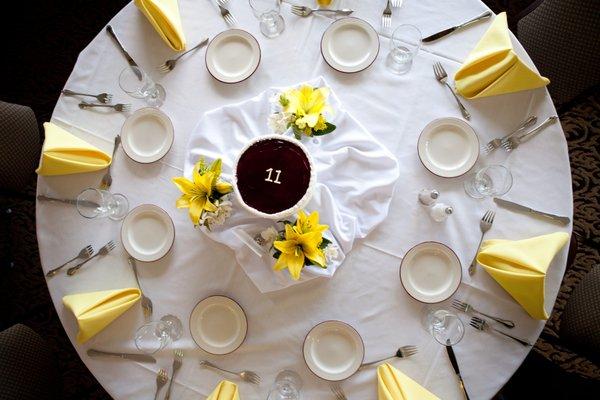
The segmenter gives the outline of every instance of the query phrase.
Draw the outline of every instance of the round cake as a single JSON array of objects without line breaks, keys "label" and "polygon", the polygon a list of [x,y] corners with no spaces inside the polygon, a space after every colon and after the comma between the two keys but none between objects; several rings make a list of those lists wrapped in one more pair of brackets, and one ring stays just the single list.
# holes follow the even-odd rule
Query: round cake
[{"label": "round cake", "polygon": [[281,219],[296,213],[307,204],[311,197],[312,188],[317,178],[309,155],[305,147],[295,139],[279,135],[266,135],[254,139],[241,151],[234,167],[235,175],[234,183],[236,195],[246,209],[257,216],[273,219]]}]

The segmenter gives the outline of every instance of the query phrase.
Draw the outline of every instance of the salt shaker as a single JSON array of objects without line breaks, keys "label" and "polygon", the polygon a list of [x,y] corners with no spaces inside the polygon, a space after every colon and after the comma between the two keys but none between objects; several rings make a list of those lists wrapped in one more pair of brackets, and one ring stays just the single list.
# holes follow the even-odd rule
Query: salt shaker
[{"label": "salt shaker", "polygon": [[431,218],[437,222],[441,222],[445,221],[448,217],[450,215],[453,213],[453,208],[443,203],[438,203],[431,207],[429,214],[430,214]]},{"label": "salt shaker", "polygon": [[420,203],[424,205],[429,206],[436,202],[436,200],[439,196],[439,192],[437,190],[433,189],[422,189],[419,193],[418,198]]}]

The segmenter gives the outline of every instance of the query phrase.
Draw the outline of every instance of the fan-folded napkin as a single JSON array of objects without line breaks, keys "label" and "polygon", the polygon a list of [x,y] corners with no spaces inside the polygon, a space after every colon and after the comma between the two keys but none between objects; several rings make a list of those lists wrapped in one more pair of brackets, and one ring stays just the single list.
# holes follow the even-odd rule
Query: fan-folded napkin
[{"label": "fan-folded napkin", "polygon": [[186,43],[183,31],[179,9],[178,0],[135,0],[134,3],[146,17],[163,40],[169,47],[176,51],[181,51],[185,49]]},{"label": "fan-folded napkin", "polygon": [[238,386],[236,384],[226,380],[222,380],[217,386],[207,399],[208,400],[239,400]]},{"label": "fan-folded napkin", "polygon": [[377,372],[378,388],[378,400],[439,400],[439,398],[403,373],[398,370],[388,363],[386,363],[378,366]]}]

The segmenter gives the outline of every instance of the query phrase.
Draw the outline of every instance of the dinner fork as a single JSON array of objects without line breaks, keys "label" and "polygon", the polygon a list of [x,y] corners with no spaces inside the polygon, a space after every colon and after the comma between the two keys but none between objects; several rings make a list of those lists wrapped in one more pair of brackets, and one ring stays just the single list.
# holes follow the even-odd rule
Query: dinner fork
[{"label": "dinner fork", "polygon": [[91,94],[82,93],[71,91],[73,90],[64,89],[61,93],[67,96],[84,96],[96,98],[99,102],[106,104],[110,103],[112,99],[112,94],[106,93],[102,93],[97,95]]},{"label": "dinner fork", "polygon": [[[110,170],[112,165],[112,161],[111,162],[107,168],[107,170],[101,181],[100,188],[104,190],[108,190],[112,184],[112,178]],[[112,154],[112,159],[114,161],[115,154],[118,148],[121,141],[121,137],[117,134],[114,141],[114,146]]]},{"label": "dinner fork", "polygon": [[389,28],[391,26],[392,16],[392,12],[390,0],[388,0],[387,3],[386,7],[383,12],[382,17],[382,26],[385,30],[385,28]]},{"label": "dinner fork", "polygon": [[254,384],[258,385],[262,381],[259,375],[252,371],[246,371],[236,372],[224,369],[217,366],[209,361],[205,360],[200,360],[200,366],[201,366],[218,370],[225,372],[229,374],[234,375],[240,377],[244,381]]},{"label": "dinner fork", "polygon": [[529,127],[537,122],[537,116],[530,116],[516,129],[507,135],[501,138],[495,138],[490,141],[484,146],[483,151],[487,154],[491,153],[502,145],[502,143],[518,133]]},{"label": "dinner fork", "polygon": [[228,25],[232,27],[236,24],[237,24],[237,20],[230,12],[226,7],[228,0],[217,0],[217,4],[219,8],[222,17]]},{"label": "dinner fork", "polygon": [[506,327],[511,329],[515,327],[515,323],[510,320],[492,316],[479,311],[475,309],[469,304],[461,301],[457,299],[453,299],[452,303],[452,307],[458,310],[467,314],[471,314],[475,313],[489,318],[505,326]]},{"label": "dinner fork", "polygon": [[482,242],[483,238],[485,234],[491,227],[493,223],[495,215],[495,212],[491,210],[487,210],[484,215],[480,221],[480,229],[482,233],[481,236],[480,241],[477,247],[477,250],[468,270],[470,275],[474,274],[476,270],[477,261],[476,260],[479,248]]},{"label": "dinner fork", "polygon": [[131,104],[124,104],[120,103],[112,105],[108,104],[96,104],[84,102],[79,103],[79,109],[85,109],[93,107],[104,107],[113,108],[115,111],[120,112],[127,112],[131,110]]},{"label": "dinner fork", "polygon": [[481,331],[485,331],[492,330],[503,335],[508,337],[516,341],[525,346],[534,346],[526,340],[516,337],[497,329],[493,327],[485,320],[478,317],[472,317],[470,324],[473,327]]},{"label": "dinner fork", "polygon": [[332,391],[335,396],[336,400],[347,400],[347,398],[340,384],[336,383],[331,383],[330,386],[331,391]]},{"label": "dinner fork", "polygon": [[106,255],[116,248],[116,244],[111,240],[101,248],[100,249],[97,253],[86,259],[86,260],[67,270],[67,274],[70,276],[74,275],[82,266],[94,258],[100,255],[104,256],[105,255]]},{"label": "dinner fork", "polygon": [[84,258],[86,259],[92,256],[93,252],[93,248],[90,244],[82,249],[81,249],[77,256],[67,261],[63,264],[47,272],[46,275],[47,277],[51,277],[53,276],[61,269],[66,265],[71,262],[75,260],[80,258]]},{"label": "dinner fork", "polygon": [[539,125],[530,131],[522,135],[512,137],[507,139],[508,140],[503,141],[502,146],[506,152],[510,152],[518,147],[520,144],[529,140],[538,134],[547,126],[555,122],[559,118],[556,116],[551,116]]},{"label": "dinner fork", "polygon": [[402,346],[396,351],[395,355],[386,357],[372,362],[367,363],[363,363],[360,367],[361,368],[373,365],[374,364],[378,364],[384,361],[394,357],[403,358],[407,358],[417,353],[418,351],[417,347],[412,345]]},{"label": "dinner fork", "polygon": [[403,2],[403,0],[391,0],[391,3],[392,7],[397,8],[401,7],[401,6]]},{"label": "dinner fork", "polygon": [[434,73],[437,80],[441,83],[446,85],[453,95],[460,109],[462,114],[465,119],[469,120],[471,116],[459,99],[458,97],[452,88],[447,82],[447,74],[445,70],[440,62],[436,62],[433,66]]},{"label": "dinner fork", "polygon": [[175,378],[176,373],[178,372],[182,365],[182,362],[184,354],[182,350],[178,349],[177,349],[175,350],[174,351],[174,359],[172,368],[173,370],[171,378],[164,400],[169,400],[173,383]]},{"label": "dinner fork", "polygon": [[153,311],[153,304],[150,298],[145,295],[143,290],[141,290],[141,286],[139,281],[136,261],[133,257],[129,256],[128,261],[131,266],[133,270],[136,281],[141,291],[141,303],[143,310],[144,316],[147,318],[151,318]]},{"label": "dinner fork", "polygon": [[153,400],[157,400],[160,390],[164,387],[168,380],[168,375],[166,370],[161,368],[158,372],[156,380],[156,392]]},{"label": "dinner fork", "polygon": [[342,15],[346,16],[352,14],[355,10],[347,9],[341,9],[337,10],[331,9],[314,9],[304,6],[292,5],[291,10],[293,14],[303,17],[307,17],[314,13],[327,13],[337,15]]},{"label": "dinner fork", "polygon": [[174,69],[179,59],[185,55],[195,50],[204,46],[208,43],[209,39],[210,38],[206,38],[202,40],[202,41],[192,48],[177,56],[176,58],[168,60],[157,68],[162,73],[167,73]]}]

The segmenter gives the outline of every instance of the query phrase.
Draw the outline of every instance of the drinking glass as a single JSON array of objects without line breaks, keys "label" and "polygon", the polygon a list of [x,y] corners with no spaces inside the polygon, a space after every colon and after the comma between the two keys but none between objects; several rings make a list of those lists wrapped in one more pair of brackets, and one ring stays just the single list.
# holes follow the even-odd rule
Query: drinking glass
[{"label": "drinking glass", "polygon": [[300,390],[302,386],[302,381],[300,376],[296,372],[289,370],[282,370],[277,376],[274,384],[269,393],[267,400],[296,400],[300,399]]},{"label": "drinking glass", "polygon": [[142,352],[146,354],[153,354],[164,348],[172,342],[177,340],[182,336],[183,328],[181,321],[175,315],[165,315],[160,320],[151,322],[143,325],[136,331],[134,338],[136,347]]},{"label": "drinking glass", "polygon": [[283,18],[280,14],[281,0],[249,0],[250,6],[254,14],[260,21],[260,30],[263,35],[269,38],[273,38],[279,36],[286,26]]},{"label": "drinking glass", "polygon": [[121,71],[119,78],[119,85],[123,91],[132,97],[145,100],[150,106],[159,107],[163,104],[166,97],[166,93],[163,86],[154,82],[141,68],[134,66],[128,66]]},{"label": "drinking glass", "polygon": [[413,60],[421,46],[421,33],[418,28],[412,25],[405,24],[397,27],[393,33],[390,42],[390,52],[386,60],[386,64],[392,73],[400,75],[409,72],[412,66]]},{"label": "drinking glass", "polygon": [[129,209],[129,204],[127,198],[121,194],[113,194],[105,190],[93,188],[84,189],[77,197],[76,204],[78,212],[84,217],[90,219],[107,217],[113,220],[120,220],[124,218]]},{"label": "drinking glass", "polygon": [[437,342],[443,345],[455,345],[463,338],[464,332],[464,325],[457,315],[447,310],[436,308],[425,308],[423,315],[423,324],[425,328],[434,338]]},{"label": "drinking glass", "polygon": [[501,165],[491,165],[483,168],[470,176],[468,180],[464,182],[464,187],[467,194],[474,198],[484,198],[488,196],[500,196],[507,193],[513,185],[513,178],[509,169]]}]

